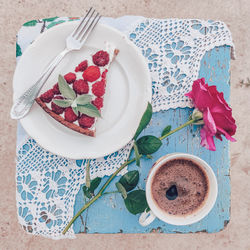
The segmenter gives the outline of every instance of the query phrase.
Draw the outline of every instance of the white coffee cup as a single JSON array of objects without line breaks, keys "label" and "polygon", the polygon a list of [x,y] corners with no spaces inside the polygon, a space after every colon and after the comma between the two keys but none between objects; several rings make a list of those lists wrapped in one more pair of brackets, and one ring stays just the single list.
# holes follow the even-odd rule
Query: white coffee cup
[{"label": "white coffee cup", "polygon": [[[176,225],[187,225],[192,224],[199,221],[205,217],[209,213],[213,207],[216,201],[218,190],[217,180],[214,173],[212,169],[205,161],[198,157],[190,154],[180,153],[172,153],[174,154],[169,154],[162,157],[155,162],[148,176],[146,184],[146,197],[150,210],[151,211],[142,213],[139,219],[139,223],[143,226],[146,226],[153,222],[156,217],[161,220],[169,224]],[[171,215],[161,209],[156,203],[152,197],[152,192],[151,190],[153,178],[157,170],[163,165],[167,162],[176,159],[185,159],[190,160],[199,165],[203,169],[206,174],[208,178],[208,193],[205,200],[201,206],[196,210],[192,213],[185,216]]]}]

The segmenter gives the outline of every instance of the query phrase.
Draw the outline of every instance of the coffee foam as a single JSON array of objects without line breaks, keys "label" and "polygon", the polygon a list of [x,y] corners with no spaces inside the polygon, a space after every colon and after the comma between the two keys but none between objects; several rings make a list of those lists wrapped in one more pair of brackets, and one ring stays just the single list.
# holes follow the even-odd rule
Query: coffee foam
[{"label": "coffee foam", "polygon": [[[208,176],[207,175],[201,166],[192,160],[187,159],[183,158],[178,159],[170,160],[165,163],[161,166],[157,170],[152,178],[151,189],[151,193],[155,204],[165,213],[169,215],[178,216],[185,216],[190,215],[202,208],[208,196],[209,184]],[[176,185],[178,193],[178,197],[174,200],[168,200],[166,197],[166,192],[172,185]]]}]

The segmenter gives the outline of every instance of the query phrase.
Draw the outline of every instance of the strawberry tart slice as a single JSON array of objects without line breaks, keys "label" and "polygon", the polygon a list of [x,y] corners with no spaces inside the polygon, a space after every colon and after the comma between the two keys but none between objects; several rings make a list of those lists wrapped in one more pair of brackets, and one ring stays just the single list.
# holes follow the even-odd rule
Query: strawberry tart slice
[{"label": "strawberry tart slice", "polygon": [[70,72],[63,76],[59,75],[57,83],[50,89],[36,98],[36,102],[52,117],[65,126],[80,133],[90,136],[95,136],[96,129],[95,126],[98,117],[101,117],[101,112],[103,105],[103,97],[105,93],[106,85],[106,76],[110,65],[119,51],[115,49],[108,43],[106,50],[102,50],[98,51],[90,57],[85,59],[78,64],[74,70],[74,72]]}]

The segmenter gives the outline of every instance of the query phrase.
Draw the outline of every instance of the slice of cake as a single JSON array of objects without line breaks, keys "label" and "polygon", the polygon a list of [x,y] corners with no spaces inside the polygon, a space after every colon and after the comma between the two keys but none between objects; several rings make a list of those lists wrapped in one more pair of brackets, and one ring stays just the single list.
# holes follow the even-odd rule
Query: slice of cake
[{"label": "slice of cake", "polygon": [[106,50],[102,50],[98,51],[93,55],[85,59],[78,64],[73,72],[70,72],[63,76],[59,75],[57,83],[50,89],[36,98],[36,102],[52,117],[65,126],[80,133],[90,136],[95,136],[96,129],[95,127],[98,117],[101,117],[101,112],[103,105],[103,99],[106,87],[106,76],[110,65],[119,51],[115,49],[108,43]]}]

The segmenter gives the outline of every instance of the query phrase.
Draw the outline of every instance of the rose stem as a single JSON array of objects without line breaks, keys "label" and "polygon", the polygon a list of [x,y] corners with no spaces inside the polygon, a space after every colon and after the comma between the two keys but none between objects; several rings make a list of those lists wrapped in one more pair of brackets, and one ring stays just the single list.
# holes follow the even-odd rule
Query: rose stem
[{"label": "rose stem", "polygon": [[158,138],[161,140],[163,140],[164,139],[170,135],[176,132],[189,125],[197,121],[198,120],[193,119],[188,121],[187,122],[173,130],[172,130],[168,133],[161,137]]},{"label": "rose stem", "polygon": [[88,158],[86,168],[86,187],[89,188],[90,186],[90,161]]},{"label": "rose stem", "polygon": [[104,191],[109,184],[118,173],[128,165],[136,160],[134,159],[136,158],[130,159],[132,160],[127,161],[118,168],[109,178],[100,190],[97,195],[81,208],[77,214],[73,217],[69,223],[65,228],[62,233],[63,234],[65,234],[74,222],[80,215],[85,209],[86,209],[99,198],[101,197]]},{"label": "rose stem", "polygon": [[[65,228],[62,233],[62,234],[66,234],[66,233],[71,226],[74,222],[80,215],[84,210],[85,210],[93,203],[102,196],[102,195],[104,191],[111,181],[115,178],[118,173],[128,165],[135,161],[136,159],[134,158],[132,159],[127,161],[118,168],[109,178],[100,190],[97,195],[93,198],[81,208],[78,212],[71,220]],[[189,125],[195,122],[196,122],[196,120],[192,119],[182,125],[171,131],[165,135],[158,138],[161,140],[165,139],[167,137],[172,134]],[[140,158],[142,157],[140,154]]]}]

